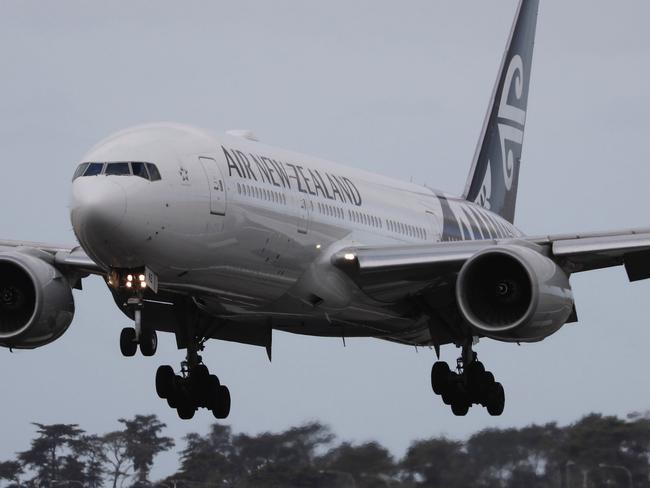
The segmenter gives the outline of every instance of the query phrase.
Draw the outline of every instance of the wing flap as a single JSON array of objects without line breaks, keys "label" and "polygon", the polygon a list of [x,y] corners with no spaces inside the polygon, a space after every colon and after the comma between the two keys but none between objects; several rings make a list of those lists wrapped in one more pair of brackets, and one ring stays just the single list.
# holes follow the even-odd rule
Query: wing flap
[{"label": "wing flap", "polygon": [[391,302],[398,300],[409,294],[415,293],[446,278],[449,274],[457,272],[466,260],[480,250],[497,242],[492,240],[445,243],[440,243],[429,245],[403,246],[349,247],[334,254],[331,260],[332,264],[343,271],[369,296],[380,301]]},{"label": "wing flap", "polygon": [[552,256],[569,264],[571,272],[579,272],[605,268],[620,265],[624,265],[630,281],[635,281],[650,278],[650,229],[632,229],[613,233],[590,234],[575,236],[550,236],[545,240],[552,245]]},{"label": "wing flap", "polygon": [[[514,242],[511,240],[487,240],[483,241],[460,241],[419,245],[346,247],[332,256],[331,263],[346,273],[367,295],[380,301],[395,302],[405,297],[442,284],[453,284],[454,276],[468,259],[484,248]],[[547,248],[549,256],[571,273],[624,265],[631,282],[650,278],[650,228],[609,232],[555,235],[524,238],[526,242]]]}]

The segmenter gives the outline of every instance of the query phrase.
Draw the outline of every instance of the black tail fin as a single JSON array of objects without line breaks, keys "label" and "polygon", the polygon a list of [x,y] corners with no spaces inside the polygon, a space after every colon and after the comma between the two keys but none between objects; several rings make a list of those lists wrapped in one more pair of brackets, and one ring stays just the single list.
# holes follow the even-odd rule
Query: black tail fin
[{"label": "black tail fin", "polygon": [[510,221],[514,221],[516,199],[525,123],[539,0],[520,0],[518,9],[486,117],[464,193],[464,198],[470,201],[474,201]]}]

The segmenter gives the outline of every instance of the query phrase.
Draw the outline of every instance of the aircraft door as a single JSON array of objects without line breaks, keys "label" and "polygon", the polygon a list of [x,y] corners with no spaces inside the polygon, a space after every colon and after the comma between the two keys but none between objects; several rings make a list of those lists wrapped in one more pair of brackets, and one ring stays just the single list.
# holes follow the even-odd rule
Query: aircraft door
[{"label": "aircraft door", "polygon": [[308,230],[310,215],[310,207],[311,203],[308,199],[304,197],[300,197],[299,200],[298,230],[298,232],[303,234],[307,234]]},{"label": "aircraft door", "polygon": [[225,215],[227,202],[226,195],[226,182],[219,164],[215,159],[207,157],[199,157],[199,160],[204,171],[209,185],[210,207],[211,214],[220,215]]},{"label": "aircraft door", "polygon": [[426,211],[427,219],[427,235],[429,241],[440,242],[442,235],[442,226],[440,217],[433,211],[428,210]]}]

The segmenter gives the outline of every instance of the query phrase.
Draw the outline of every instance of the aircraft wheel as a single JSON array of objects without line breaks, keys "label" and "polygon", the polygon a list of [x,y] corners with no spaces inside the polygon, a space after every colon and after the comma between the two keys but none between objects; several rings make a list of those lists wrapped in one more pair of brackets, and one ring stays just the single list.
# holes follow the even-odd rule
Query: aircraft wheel
[{"label": "aircraft wheel", "polygon": [[446,405],[452,405],[456,400],[459,395],[459,385],[456,377],[457,375],[452,372],[449,377],[450,379],[444,389],[442,390],[441,397],[443,401]]},{"label": "aircraft wheel", "polygon": [[194,407],[190,405],[185,404],[183,405],[179,405],[177,408],[177,412],[180,419],[187,420],[192,419],[195,413],[195,409]]},{"label": "aircraft wheel", "polygon": [[171,366],[167,365],[164,365],[159,367],[156,373],[155,383],[156,385],[156,391],[159,397],[164,399],[170,397],[172,394],[174,389],[175,375],[173,370]]},{"label": "aircraft wheel", "polygon": [[139,342],[141,353],[145,356],[149,357],[154,355],[157,349],[157,344],[158,344],[156,331],[153,329],[143,329],[141,333],[140,341]]},{"label": "aircraft wheel", "polygon": [[231,405],[231,398],[229,390],[226,386],[220,384],[219,389],[217,408],[213,409],[213,414],[216,418],[220,419],[224,419],[228,417],[230,411]]},{"label": "aircraft wheel", "polygon": [[122,329],[120,336],[120,348],[122,355],[126,357],[130,357],[134,356],[137,350],[136,332],[134,328],[128,327]]},{"label": "aircraft wheel", "polygon": [[215,375],[210,375],[210,385],[207,391],[207,408],[213,411],[217,409],[219,404],[220,386],[221,386],[218,377]]},{"label": "aircraft wheel", "polygon": [[478,361],[474,361],[468,365],[466,372],[468,385],[471,391],[475,393],[480,393],[482,386],[484,382],[484,378],[486,371],[484,365]]},{"label": "aircraft wheel", "polygon": [[167,398],[167,403],[171,408],[176,409],[180,404],[185,394],[184,392],[183,385],[184,379],[179,375],[175,375],[173,379],[173,384],[170,395]]},{"label": "aircraft wheel", "polygon": [[456,416],[463,416],[467,415],[468,411],[469,411],[470,405],[468,401],[463,399],[457,399],[451,406],[452,413]]},{"label": "aircraft wheel", "polygon": [[504,389],[501,383],[497,382],[493,384],[488,392],[487,397],[486,405],[488,412],[491,416],[499,416],[503,413],[505,404],[505,394]]},{"label": "aircraft wheel", "polygon": [[440,395],[447,387],[452,373],[447,363],[445,362],[439,361],[434,363],[431,370],[431,385],[434,393]]}]

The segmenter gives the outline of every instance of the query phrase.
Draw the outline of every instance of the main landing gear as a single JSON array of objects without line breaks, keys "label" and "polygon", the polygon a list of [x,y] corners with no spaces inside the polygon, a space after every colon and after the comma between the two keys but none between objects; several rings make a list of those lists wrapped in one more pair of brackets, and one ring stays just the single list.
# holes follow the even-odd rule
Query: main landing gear
[{"label": "main landing gear", "polygon": [[451,406],[452,412],[457,416],[463,416],[467,414],[470,407],[475,403],[486,407],[490,415],[497,416],[502,414],[505,404],[505,394],[502,384],[495,381],[494,375],[485,369],[482,363],[477,360],[476,353],[472,351],[471,344],[463,347],[463,354],[457,361],[457,372],[451,371],[447,363],[439,361],[434,364],[431,371],[431,383],[434,393],[441,396],[444,403]]},{"label": "main landing gear", "polygon": [[217,376],[209,373],[208,368],[202,363],[189,370],[186,363],[183,363],[180,375],[175,374],[171,366],[165,365],[159,367],[156,374],[156,390],[159,397],[167,400],[168,405],[176,410],[181,419],[192,419],[197,409],[202,407],[212,411],[213,415],[220,420],[229,416],[231,401],[229,389],[221,384]]},{"label": "main landing gear", "polygon": [[187,359],[181,365],[181,374],[175,374],[171,366],[167,365],[160,366],[157,371],[155,381],[157,394],[160,398],[165,399],[170,407],[176,409],[180,419],[192,419],[198,408],[205,408],[212,411],[213,415],[218,419],[225,419],[230,413],[231,399],[229,389],[225,386],[220,384],[219,378],[215,375],[210,373],[208,369],[202,362],[202,358],[196,353],[201,344],[195,340],[188,348]]}]

